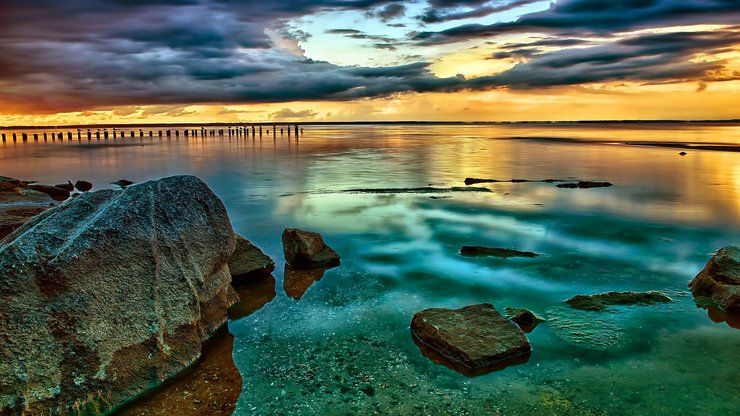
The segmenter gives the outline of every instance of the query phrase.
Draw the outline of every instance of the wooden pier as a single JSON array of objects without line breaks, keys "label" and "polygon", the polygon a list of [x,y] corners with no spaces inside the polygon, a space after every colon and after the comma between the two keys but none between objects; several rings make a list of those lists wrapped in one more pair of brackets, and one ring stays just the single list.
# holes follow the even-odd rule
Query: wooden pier
[{"label": "wooden pier", "polygon": [[33,142],[38,142],[41,137],[44,142],[48,142],[50,137],[52,142],[74,141],[80,142],[85,138],[89,141],[111,140],[116,141],[128,137],[132,139],[138,138],[143,140],[147,137],[152,140],[156,137],[161,140],[165,138],[170,139],[174,136],[177,140],[182,135],[185,139],[194,138],[214,138],[243,139],[261,140],[265,135],[269,137],[271,132],[273,140],[280,138],[285,138],[289,140],[298,140],[305,130],[298,124],[274,123],[242,123],[224,126],[186,126],[172,127],[166,126],[141,128],[137,126],[98,127],[84,128],[72,127],[68,128],[60,127],[4,128],[0,128],[2,144],[24,142],[29,142],[29,137],[33,137]]}]

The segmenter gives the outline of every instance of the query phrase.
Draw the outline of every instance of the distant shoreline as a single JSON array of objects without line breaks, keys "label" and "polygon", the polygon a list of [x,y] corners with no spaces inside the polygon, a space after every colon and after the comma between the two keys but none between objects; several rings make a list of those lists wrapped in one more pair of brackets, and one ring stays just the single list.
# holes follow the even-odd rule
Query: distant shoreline
[{"label": "distant shoreline", "polygon": [[479,121],[475,122],[455,121],[349,121],[345,122],[297,121],[254,122],[183,123],[105,124],[84,124],[29,126],[0,126],[0,130],[33,130],[37,129],[120,128],[167,127],[189,127],[252,126],[295,125],[309,126],[324,125],[328,126],[359,125],[481,125],[527,126],[536,125],[559,126],[576,126],[599,125],[631,125],[638,124],[645,125],[678,124],[725,125],[740,125],[740,119],[732,119],[728,120],[591,120],[569,121],[515,121],[493,122]]}]

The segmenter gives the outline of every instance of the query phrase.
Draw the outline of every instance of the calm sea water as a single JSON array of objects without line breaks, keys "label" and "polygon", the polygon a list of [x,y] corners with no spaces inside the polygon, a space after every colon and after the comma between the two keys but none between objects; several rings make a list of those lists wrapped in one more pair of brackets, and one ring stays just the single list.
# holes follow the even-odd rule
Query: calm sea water
[{"label": "calm sea water", "polygon": [[[91,180],[98,190],[119,179],[139,181],[186,173],[200,176],[226,204],[236,231],[254,242],[277,261],[274,278],[240,289],[248,305],[228,325],[233,338],[233,361],[242,379],[242,389],[230,396],[237,415],[331,415],[654,414],[728,415],[740,411],[737,381],[740,341],[737,318],[697,307],[685,287],[716,249],[740,242],[740,152],[740,126],[729,125],[665,124],[661,125],[517,126],[307,126],[299,140],[284,137],[132,139],[0,143],[0,174],[49,184],[78,179]],[[528,335],[534,351],[528,362],[472,379],[424,358],[410,336],[409,324],[414,313],[429,307],[456,307],[490,301],[501,311],[507,306],[528,308],[550,319]],[[342,266],[313,276],[285,274],[280,235],[285,226],[318,231],[342,257]],[[459,192],[426,194],[343,192],[350,189],[459,187],[466,177],[509,179],[581,179],[613,182],[613,188],[562,190],[549,183],[481,184],[494,192]],[[613,308],[605,312],[581,312],[563,307],[562,301],[572,296],[612,290],[662,290],[676,301],[666,305]],[[534,259],[464,258],[457,253],[463,244],[534,250],[544,256]],[[644,145],[655,144],[710,145],[715,151]],[[197,414],[201,401],[185,404]]]}]

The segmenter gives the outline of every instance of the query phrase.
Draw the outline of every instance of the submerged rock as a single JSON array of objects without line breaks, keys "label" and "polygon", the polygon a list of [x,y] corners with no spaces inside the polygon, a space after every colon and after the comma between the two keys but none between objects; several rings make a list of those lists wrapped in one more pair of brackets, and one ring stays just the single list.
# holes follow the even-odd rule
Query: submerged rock
[{"label": "submerged rock", "polygon": [[672,299],[666,295],[658,291],[638,292],[631,292],[609,292],[591,295],[578,295],[566,300],[565,303],[571,307],[576,309],[592,311],[600,311],[605,310],[607,306],[614,305],[648,305],[658,303],[665,303],[672,302]]},{"label": "submerged rock", "polygon": [[66,182],[68,183],[60,184],[53,185],[58,188],[63,189],[69,192],[73,192],[75,188],[74,184],[70,181]]},{"label": "submerged rock", "polygon": [[478,304],[454,310],[437,308],[424,310],[414,315],[411,324],[411,332],[418,342],[431,349],[447,360],[452,368],[460,367],[469,370],[483,370],[511,359],[528,357],[531,352],[531,347],[523,331],[509,320],[505,318],[490,304]]},{"label": "submerged rock", "polygon": [[506,307],[504,309],[504,313],[506,317],[517,324],[524,332],[531,332],[536,326],[545,321],[544,318],[527,309]]},{"label": "submerged rock", "polygon": [[228,262],[233,281],[237,282],[269,274],[275,269],[275,262],[249,241],[242,237],[237,235],[234,253],[230,257]]},{"label": "submerged rock", "polygon": [[237,301],[227,264],[234,247],[234,236],[224,205],[201,180],[191,176],[179,176],[141,184],[123,191],[106,190],[84,194],[37,216],[8,236],[0,252],[0,334],[3,341],[0,351],[0,414],[38,414],[103,413],[180,372],[200,356],[203,341],[226,321],[227,308]]},{"label": "submerged rock", "polygon": [[124,189],[134,184],[134,182],[128,180],[122,179],[115,182],[112,182],[111,184],[119,186],[120,188]]},{"label": "submerged rock", "polygon": [[710,259],[703,270],[689,283],[689,287],[695,297],[705,297],[709,298],[723,310],[730,313],[740,312],[740,246],[730,246],[721,249]]},{"label": "submerged rock", "polygon": [[624,325],[618,318],[618,314],[600,313],[575,309],[565,306],[557,306],[547,310],[548,325],[555,335],[567,342],[581,347],[599,351],[618,349],[622,348],[627,341]]},{"label": "submerged rock", "polygon": [[50,196],[55,200],[60,201],[64,201],[68,199],[71,191],[61,188],[54,186],[50,186],[37,184],[27,185],[27,188],[40,192],[44,193]]},{"label": "submerged rock", "polygon": [[597,188],[604,187],[610,187],[614,184],[607,182],[585,181],[580,181],[576,183],[566,183],[555,185],[559,188],[583,189]]},{"label": "submerged rock", "polygon": [[533,252],[502,248],[492,248],[480,246],[463,246],[460,251],[461,254],[465,256],[493,256],[501,258],[522,257],[531,258],[535,258],[539,256],[539,254]]},{"label": "submerged rock", "polygon": [[74,186],[78,191],[83,192],[87,192],[89,191],[93,188],[93,184],[89,182],[82,180],[78,180],[74,185]]},{"label": "submerged rock", "polygon": [[1,240],[11,233],[11,232],[20,227],[33,217],[43,212],[50,207],[36,204],[32,205],[22,205],[4,206],[0,205],[0,245],[2,245]]},{"label": "submerged rock", "polygon": [[495,179],[473,178],[466,178],[464,182],[467,186],[468,185],[483,183],[526,183],[537,182],[550,183],[561,182],[564,180],[556,179],[533,180],[525,179],[521,179],[499,180]]},{"label": "submerged rock", "polygon": [[33,217],[46,210],[53,205],[53,201],[49,195],[29,189],[13,188],[16,190],[9,192],[0,191],[0,240],[24,224]]},{"label": "submerged rock", "polygon": [[296,229],[286,228],[282,235],[282,240],[285,258],[288,263],[297,268],[306,267],[336,266],[340,264],[340,256],[325,243],[321,235],[317,233]]}]

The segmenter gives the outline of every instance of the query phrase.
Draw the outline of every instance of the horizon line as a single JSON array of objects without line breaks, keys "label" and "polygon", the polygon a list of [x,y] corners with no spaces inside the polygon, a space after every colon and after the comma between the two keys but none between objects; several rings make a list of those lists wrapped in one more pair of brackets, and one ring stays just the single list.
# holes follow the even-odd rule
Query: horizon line
[{"label": "horizon line", "polygon": [[59,129],[79,128],[83,127],[88,128],[142,127],[169,126],[175,127],[198,126],[237,126],[252,125],[256,126],[301,125],[412,125],[499,125],[540,124],[555,125],[564,124],[606,124],[610,123],[627,124],[650,123],[654,124],[665,123],[718,124],[727,123],[731,124],[740,123],[740,118],[732,119],[614,119],[592,120],[558,120],[498,121],[413,121],[409,120],[393,121],[267,121],[259,122],[255,121],[223,122],[213,122],[197,123],[193,122],[183,123],[140,123],[80,124],[45,125],[22,125],[0,126],[0,130],[27,129],[42,129],[46,128]]}]

